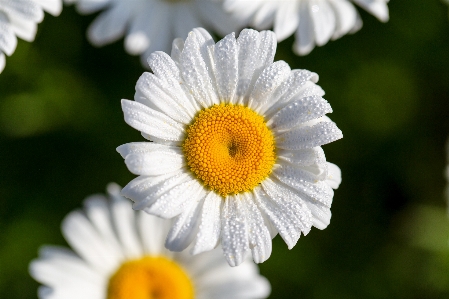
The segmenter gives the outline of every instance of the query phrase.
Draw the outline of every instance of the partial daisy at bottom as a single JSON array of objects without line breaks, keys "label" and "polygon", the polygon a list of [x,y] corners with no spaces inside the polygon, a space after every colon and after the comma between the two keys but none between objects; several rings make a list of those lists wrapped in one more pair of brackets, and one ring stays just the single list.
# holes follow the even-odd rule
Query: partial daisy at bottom
[{"label": "partial daisy at bottom", "polygon": [[271,290],[267,280],[258,273],[257,266],[250,261],[245,261],[240,268],[230,268],[223,259],[219,249],[196,256],[184,253],[173,253],[164,248],[164,236],[170,228],[169,221],[140,212],[132,211],[130,202],[119,195],[120,188],[114,184],[108,185],[109,199],[102,195],[94,195],[87,198],[84,203],[84,211],[74,211],[67,215],[62,224],[62,230],[65,238],[74,251],[62,247],[52,246],[41,247],[39,257],[30,263],[30,273],[36,280],[45,285],[38,288],[38,296],[42,299],[62,298],[67,299],[193,299],[266,298]]},{"label": "partial daisy at bottom", "polygon": [[14,52],[17,45],[17,37],[29,42],[33,41],[35,37],[37,29],[37,24],[43,20],[45,11],[55,16],[59,15],[62,9],[62,0],[0,0],[0,74],[3,70],[6,63],[6,59],[5,54],[10,57]]},{"label": "partial daisy at bottom", "polygon": [[269,258],[272,250],[272,238],[279,233],[291,250],[302,234],[307,235],[313,226],[323,230],[330,223],[333,188],[337,188],[341,181],[340,169],[334,164],[327,162],[321,146],[341,138],[343,134],[325,114],[332,112],[331,105],[322,98],[324,91],[317,85],[318,75],[307,70],[292,70],[285,61],[273,62],[277,43],[275,34],[270,31],[243,30],[237,39],[230,33],[216,44],[206,30],[199,28],[190,32],[186,40],[175,39],[171,56],[161,52],[152,53],[148,60],[153,73],[144,73],[137,82],[134,101],[121,100],[125,121],[150,141],[125,144],[117,148],[130,171],[139,176],[126,185],[120,193],[134,201],[133,208],[165,218],[174,218],[174,223],[168,234],[165,245],[171,251],[182,251],[192,244],[190,251],[195,254],[211,250],[221,244],[226,259],[231,266],[240,265],[249,250],[255,262],[260,263]]}]

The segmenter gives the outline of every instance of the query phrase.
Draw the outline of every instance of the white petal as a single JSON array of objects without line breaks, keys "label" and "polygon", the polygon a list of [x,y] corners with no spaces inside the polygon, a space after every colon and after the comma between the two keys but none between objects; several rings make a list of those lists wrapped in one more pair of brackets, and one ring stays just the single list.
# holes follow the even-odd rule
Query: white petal
[{"label": "white petal", "polygon": [[145,52],[148,48],[150,44],[150,37],[147,31],[151,30],[151,25],[154,25],[154,19],[157,15],[158,8],[152,9],[147,5],[145,5],[140,8],[141,11],[134,16],[130,17],[132,21],[130,23],[124,40],[124,44],[126,52],[132,55],[139,55]]},{"label": "white petal", "polygon": [[174,28],[174,33],[175,37],[185,39],[187,38],[189,32],[193,30],[194,28],[201,27],[201,21],[199,20],[197,10],[199,6],[205,5],[207,1],[200,1],[199,5],[195,2],[196,3],[188,3],[179,1],[175,6],[171,8],[173,10],[173,20],[172,20]]},{"label": "white petal", "polygon": [[244,210],[242,206],[244,205],[239,197],[231,195],[225,198],[221,218],[222,231],[221,240],[224,255],[228,263],[232,267],[237,266],[243,262],[245,254],[245,252],[249,250],[248,243],[248,227],[246,222]]},{"label": "white petal", "polygon": [[264,1],[259,7],[255,13],[252,20],[251,25],[251,26],[260,30],[263,29],[268,29],[273,23],[276,11],[279,7],[277,5],[269,1]]},{"label": "white petal", "polygon": [[324,115],[332,112],[332,108],[328,102],[319,96],[312,96],[298,99],[292,101],[273,116],[266,124],[276,131],[286,130],[284,129],[292,128],[300,124],[308,121],[314,119],[319,118]]},{"label": "white petal", "polygon": [[328,175],[326,181],[327,184],[333,189],[338,189],[339,186],[342,180],[340,168],[336,165],[332,163],[328,162],[327,161],[328,171]]},{"label": "white petal", "polygon": [[184,157],[180,148],[166,146],[165,148],[161,149],[156,149],[149,152],[143,153],[135,153],[127,155],[125,159],[125,162],[130,172],[137,175],[152,176],[156,176],[174,172],[180,169],[185,165],[184,161]]},{"label": "white petal", "polygon": [[294,44],[293,49],[298,55],[308,55],[315,46],[314,37],[314,26],[312,17],[310,13],[309,6],[309,1],[300,1],[299,19],[299,23],[298,28],[295,34],[296,39]]},{"label": "white petal", "polygon": [[111,204],[111,213],[114,220],[115,228],[119,240],[123,249],[123,252],[128,259],[137,258],[143,255],[143,251],[142,246],[137,235],[137,230],[135,217],[135,213],[131,207],[131,203],[120,196],[116,193],[115,195],[111,196],[112,203]]},{"label": "white petal", "polygon": [[248,238],[253,258],[255,263],[261,263],[265,261],[270,257],[272,249],[271,235],[268,229],[265,225],[265,221],[257,206],[253,201],[252,195],[246,193],[241,196],[241,200],[243,201],[245,209],[245,216],[248,227]]},{"label": "white petal", "polygon": [[213,65],[210,59],[210,57],[214,48],[214,42],[212,38],[204,29],[200,28],[190,32],[184,46],[180,59],[180,67],[182,76],[188,90],[203,108],[207,108],[219,102],[215,87],[215,79],[213,75]]},{"label": "white petal", "polygon": [[183,125],[168,117],[164,114],[154,110],[138,102],[126,100],[122,100],[122,109],[124,113],[125,121],[127,124],[136,129],[151,136],[171,141],[179,141],[183,140],[184,130]]},{"label": "white petal", "polygon": [[253,263],[245,260],[239,267],[232,268],[227,265],[224,267],[216,267],[209,270],[206,277],[202,277],[198,279],[198,284],[202,284],[201,292],[198,292],[196,298],[201,299],[211,299],[209,298],[219,299],[240,298],[238,299],[249,298],[266,298],[270,292],[270,285],[267,279],[259,275],[256,271],[257,269]]},{"label": "white petal", "polygon": [[231,33],[218,42],[215,46],[214,56],[216,74],[216,78],[220,102],[224,102],[228,103],[233,102],[234,95],[236,90],[238,71],[238,49],[234,33]]},{"label": "white petal", "polygon": [[107,275],[116,268],[120,262],[119,258],[114,253],[107,245],[92,225],[84,215],[78,211],[74,211],[66,216],[62,223],[62,231],[65,238],[72,248],[87,262],[100,272]]},{"label": "white petal", "polygon": [[280,160],[273,169],[273,173],[275,173],[281,176],[284,176],[298,180],[309,182],[313,183],[325,178],[325,176],[327,173],[327,167],[323,167],[323,170],[315,167],[308,167],[300,165],[292,164],[286,161]]},{"label": "white petal", "polygon": [[112,2],[111,0],[89,0],[85,1],[73,0],[64,0],[67,2],[72,2],[77,1],[77,11],[82,14],[89,14],[104,8]]},{"label": "white petal", "polygon": [[286,62],[282,61],[277,61],[263,70],[256,82],[253,90],[250,95],[248,103],[248,107],[252,109],[257,112],[265,106],[267,102],[271,100],[272,95],[279,86],[289,77],[291,70],[289,66]]},{"label": "white petal", "polygon": [[21,18],[31,20],[38,23],[43,20],[44,14],[42,10],[39,5],[31,1],[27,0],[14,0],[12,1],[7,1],[6,5],[2,5],[2,10],[9,16]]},{"label": "white petal", "polygon": [[40,282],[56,289],[69,287],[76,285],[80,288],[95,288],[95,285],[98,285],[97,290],[105,283],[105,278],[99,273],[90,267],[81,259],[72,252],[64,248],[53,246],[45,246],[40,249],[40,254],[39,258],[31,262],[29,268],[31,276]]},{"label": "white petal", "polygon": [[239,47],[238,68],[239,72],[238,76],[238,80],[235,103],[243,104],[247,104],[248,99],[261,72],[268,66],[272,64],[276,50],[277,43],[275,34],[270,31],[265,31],[259,32],[249,29],[243,29],[237,40],[237,43]]},{"label": "white petal", "polygon": [[383,22],[387,22],[389,19],[389,13],[387,4],[388,0],[352,0],[356,3]]},{"label": "white petal", "polygon": [[294,128],[280,135],[276,139],[276,146],[283,149],[296,150],[308,148],[311,148],[329,143],[342,138],[343,137],[342,133],[333,122],[320,122],[312,126],[300,127]]},{"label": "white petal", "polygon": [[38,3],[44,10],[51,14],[55,16],[57,16],[61,13],[62,9],[62,1],[60,0],[34,0],[34,2]]},{"label": "white petal", "polygon": [[314,176],[306,171],[290,166],[283,165],[277,168],[273,171],[273,175],[285,184],[296,190],[297,192],[296,194],[302,198],[313,202],[317,201],[329,207],[331,206],[334,193],[332,189],[328,184],[322,181],[314,181]]},{"label": "white petal", "polygon": [[22,18],[22,16],[16,15],[10,15],[9,18],[10,24],[12,29],[17,36],[18,37],[26,41],[31,42],[34,40],[36,34],[37,28],[37,23],[31,20]]},{"label": "white petal", "polygon": [[4,69],[6,64],[6,59],[4,54],[0,51],[0,72],[1,74]]},{"label": "white petal", "polygon": [[0,13],[0,51],[5,53],[6,55],[10,56],[15,51],[17,44],[17,39],[10,25],[8,24],[8,20],[5,19]]},{"label": "white petal", "polygon": [[144,72],[136,83],[136,92],[135,101],[139,102],[153,109],[161,112],[173,119],[184,124],[189,124],[193,118],[196,111],[183,91],[179,87],[179,80],[177,83],[167,82],[150,73]]},{"label": "white petal", "polygon": [[[171,11],[171,5],[166,3],[162,1],[155,1],[151,3],[151,9],[157,14],[150,20],[146,19],[148,23],[146,31],[150,41],[149,47],[141,57],[141,61],[144,66],[146,66],[146,61],[149,56],[152,52],[159,51],[169,51],[171,43],[173,38],[170,19],[174,16]],[[144,16],[149,17],[145,13]],[[155,7],[156,4],[159,7]]]},{"label": "white petal", "polygon": [[[191,6],[194,11],[198,13],[205,18],[205,23],[222,37],[232,32],[236,32],[240,31],[243,26],[242,24],[246,24],[246,22],[242,22],[233,14],[226,12],[223,8],[223,3],[216,1],[206,1],[198,0],[193,2]],[[198,25],[192,27],[190,28],[198,27]],[[198,19],[197,17],[194,19]]]},{"label": "white petal", "polygon": [[202,196],[202,192],[204,188],[198,181],[196,178],[190,177],[191,178],[179,184],[168,190],[157,198],[157,200],[149,207],[145,208],[145,212],[164,218],[170,218],[174,217],[178,215],[188,206],[190,202],[197,200]]},{"label": "white petal", "polygon": [[117,152],[124,158],[125,158],[129,155],[134,154],[149,154],[154,151],[162,151],[166,150],[171,151],[178,149],[178,147],[173,146],[169,146],[162,144],[150,142],[134,142],[130,143],[124,144],[116,148]]},{"label": "white petal", "polygon": [[159,256],[165,253],[164,241],[168,232],[170,228],[170,222],[164,219],[154,216],[153,216],[141,211],[137,212],[137,222],[139,234],[141,238],[143,247],[146,254],[155,256]]},{"label": "white petal", "polygon": [[196,197],[196,200],[190,200],[189,203],[182,213],[178,216],[176,218],[172,227],[167,236],[165,244],[166,248],[172,251],[182,251],[188,247],[195,237],[197,233],[201,212],[206,194],[205,192],[202,192],[202,195]]},{"label": "white petal", "polygon": [[[312,95],[316,95],[320,96],[324,95],[324,91],[315,84],[318,80],[318,75],[314,73],[307,70],[292,70],[290,74],[288,79],[283,82],[276,90],[273,94],[269,104],[259,111],[263,113],[268,119],[274,114],[284,107],[294,98],[301,98]],[[309,89],[313,89],[309,91]],[[313,91],[314,93],[310,93]]]},{"label": "white petal", "polygon": [[262,188],[258,187],[254,189],[255,199],[257,204],[262,211],[264,211],[270,219],[279,232],[279,233],[290,249],[294,247],[302,232],[306,235],[309,232],[312,225],[312,215],[308,207],[301,199],[288,189],[274,182],[271,179],[267,179],[262,182]]},{"label": "white petal", "polygon": [[134,201],[133,209],[140,210],[152,204],[157,200],[159,196],[172,188],[177,185],[187,180],[188,174],[182,171],[177,172],[159,176],[150,177],[144,176],[140,176],[134,179],[125,186],[122,190],[121,194]]},{"label": "white petal", "polygon": [[329,207],[325,207],[327,206],[321,204],[313,203],[306,201],[306,203],[309,208],[310,209],[313,216],[313,226],[321,230],[325,229],[330,223],[331,216],[331,212]]},{"label": "white petal", "polygon": [[116,255],[120,257],[120,259],[124,258],[121,246],[115,234],[113,226],[111,220],[109,206],[106,198],[102,195],[92,195],[84,200],[84,204],[86,215],[102,238],[103,242],[105,242],[110,250]]},{"label": "white petal", "polygon": [[336,29],[332,37],[334,40],[346,34],[357,25],[357,12],[353,4],[345,0],[334,0],[328,3],[333,7],[337,21],[336,24]]},{"label": "white petal", "polygon": [[310,13],[312,17],[314,25],[315,39],[317,45],[321,46],[327,43],[332,36],[335,30],[336,26],[336,18],[331,6],[327,0],[309,0],[309,5]]},{"label": "white petal", "polygon": [[221,221],[220,217],[223,201],[222,197],[211,191],[205,199],[203,204],[199,228],[199,230],[192,249],[192,254],[196,255],[197,254],[214,249],[218,243],[221,231]]},{"label": "white petal", "polygon": [[184,40],[180,38],[175,38],[173,41],[172,46],[171,57],[178,65],[180,60],[180,59],[184,46]]},{"label": "white petal", "polygon": [[298,26],[299,22],[299,1],[285,1],[279,6],[276,12],[274,23],[273,27],[277,37],[278,42],[281,42],[292,34]]},{"label": "white petal", "polygon": [[129,18],[131,13],[128,5],[118,2],[111,8],[100,14],[88,28],[88,37],[91,43],[97,46],[102,46],[110,43],[115,41],[124,35],[125,29]]},{"label": "white petal", "polygon": [[323,149],[320,147],[314,147],[316,148],[304,149],[295,151],[285,150],[279,149],[277,154],[280,159],[284,160],[293,164],[300,164],[305,166],[309,166],[314,164],[323,165],[326,161]]}]

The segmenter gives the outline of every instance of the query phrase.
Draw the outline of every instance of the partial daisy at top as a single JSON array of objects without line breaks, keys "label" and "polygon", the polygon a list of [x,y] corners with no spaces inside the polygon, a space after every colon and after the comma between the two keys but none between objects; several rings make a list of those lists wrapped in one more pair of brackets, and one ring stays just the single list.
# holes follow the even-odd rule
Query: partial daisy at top
[{"label": "partial daisy at top", "polygon": [[352,33],[360,29],[362,25],[361,19],[353,3],[357,4],[382,22],[388,21],[389,15],[387,4],[390,0],[285,0],[281,1],[263,0],[224,0],[224,6],[225,10],[231,13],[242,24],[251,26],[259,30],[264,29],[272,28],[276,34],[279,42],[294,34],[296,39],[292,49],[299,55],[306,55],[310,53],[315,46],[324,46],[330,39],[335,40],[349,33]]},{"label": "partial daisy at top", "polygon": [[55,16],[59,15],[62,9],[62,0],[0,0],[0,73],[5,69],[6,59],[5,55],[10,56],[14,53],[17,45],[17,37],[29,42],[33,41],[35,37],[37,29],[37,24],[43,21],[45,11]]},{"label": "partial daisy at top", "polygon": [[38,298],[43,299],[144,299],[223,299],[234,298],[247,299],[266,298],[270,292],[270,286],[267,280],[259,274],[257,266],[250,261],[245,261],[242,268],[230,268],[223,259],[221,251],[216,250],[193,257],[185,253],[174,253],[164,249],[164,237],[170,227],[169,221],[141,212],[132,211],[130,202],[119,195],[120,187],[112,183],[108,187],[109,198],[102,195],[92,195],[84,201],[84,211],[76,210],[67,215],[62,224],[62,233],[73,250],[58,246],[42,246],[39,257],[30,263],[30,274],[43,285],[38,288]]},{"label": "partial daisy at top", "polygon": [[139,142],[126,144],[117,148],[130,171],[139,176],[125,186],[121,194],[135,201],[133,207],[164,218],[174,218],[174,224],[167,236],[166,247],[174,251],[182,251],[192,244],[191,253],[196,254],[210,250],[221,244],[225,257],[231,266],[238,266],[250,251],[255,262],[260,263],[269,258],[272,248],[272,238],[279,233],[291,250],[302,234],[307,235],[313,226],[323,230],[330,222],[333,196],[341,181],[340,169],[334,164],[327,162],[321,146],[341,138],[343,134],[325,114],[332,112],[330,104],[322,98],[324,91],[317,85],[318,75],[308,70],[292,69],[283,61],[273,62],[277,44],[275,33],[268,31],[243,30],[237,39],[232,32],[216,44],[206,30],[198,28],[189,33],[186,41],[179,39],[174,41],[171,56],[161,52],[151,54],[148,61],[153,73],[144,73],[137,82],[134,101],[121,100],[125,121],[152,142]]},{"label": "partial daisy at top", "polygon": [[146,60],[151,53],[158,50],[166,52],[170,51],[172,41],[176,38],[186,38],[189,31],[196,27],[204,27],[212,29],[223,35],[227,34],[235,30],[238,24],[222,8],[221,1],[210,0],[84,0],[64,0],[68,4],[75,3],[78,11],[82,14],[89,14],[94,12],[101,11],[99,15],[90,26],[87,33],[89,41],[96,46],[103,46],[124,37],[124,48],[130,55],[141,55],[142,64],[147,67]]}]

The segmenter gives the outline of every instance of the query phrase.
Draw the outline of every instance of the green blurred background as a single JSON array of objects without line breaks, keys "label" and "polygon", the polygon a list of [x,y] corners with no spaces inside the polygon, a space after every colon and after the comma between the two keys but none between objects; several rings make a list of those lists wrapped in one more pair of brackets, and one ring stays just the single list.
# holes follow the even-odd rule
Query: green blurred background
[{"label": "green blurred background", "polygon": [[[320,83],[335,112],[330,115],[344,133],[344,138],[324,147],[328,160],[339,165],[343,174],[343,183],[335,193],[331,225],[324,231],[314,230],[289,251],[279,237],[275,237],[272,257],[259,267],[272,284],[272,298],[449,298],[449,224],[443,192],[445,185],[443,170],[446,164],[445,144],[449,134],[449,28],[448,7],[438,0],[406,0],[390,2],[390,21],[384,25],[360,9],[364,25],[361,31],[329,43],[304,57],[293,56],[291,49],[293,37],[279,44],[276,60],[285,60],[294,68],[305,68],[320,74]],[[28,262],[36,256],[40,244],[66,244],[60,233],[60,222],[68,212],[81,206],[81,202],[88,194],[103,192],[107,182],[115,181],[123,186],[133,178],[114,148],[124,143],[144,140],[138,132],[125,124],[120,107],[120,98],[133,99],[135,82],[143,71],[138,58],[124,53],[122,41],[102,48],[94,48],[85,39],[86,28],[96,16],[79,16],[72,7],[66,7],[59,18],[46,15],[34,43],[19,42],[15,55],[7,59],[6,69],[0,76],[0,298],[35,298],[38,285],[27,273]]]}]

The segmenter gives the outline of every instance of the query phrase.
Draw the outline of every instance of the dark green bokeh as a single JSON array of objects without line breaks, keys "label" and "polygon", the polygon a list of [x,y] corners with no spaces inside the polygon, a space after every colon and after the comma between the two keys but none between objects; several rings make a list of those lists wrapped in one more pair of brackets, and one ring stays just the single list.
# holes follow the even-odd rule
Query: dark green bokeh
[{"label": "dark green bokeh", "polygon": [[[437,0],[409,0],[390,2],[390,21],[384,25],[360,9],[364,24],[362,30],[316,49],[309,56],[297,57],[291,53],[292,38],[280,43],[276,59],[286,60],[292,68],[305,68],[320,74],[320,83],[335,112],[330,116],[343,131],[345,138],[324,147],[328,160],[339,165],[343,173],[343,183],[335,193],[331,225],[324,232],[314,229],[290,251],[279,237],[275,237],[272,257],[259,267],[272,284],[272,298],[449,298],[449,226],[443,194],[445,183],[442,173],[446,163],[444,145],[449,133],[449,27],[448,8]],[[16,53],[7,59],[6,68],[0,78],[0,298],[35,298],[38,285],[27,273],[28,262],[36,256],[40,244],[65,244],[59,230],[61,220],[70,210],[81,207],[81,200],[91,193],[103,192],[107,183],[114,181],[124,186],[132,177],[114,148],[124,143],[143,140],[139,133],[125,124],[120,107],[120,98],[133,99],[135,82],[143,71],[138,58],[127,55],[123,50],[122,41],[99,49],[92,47],[85,39],[86,28],[95,16],[81,17],[70,6],[57,18],[47,15],[34,43],[19,42]]]}]

